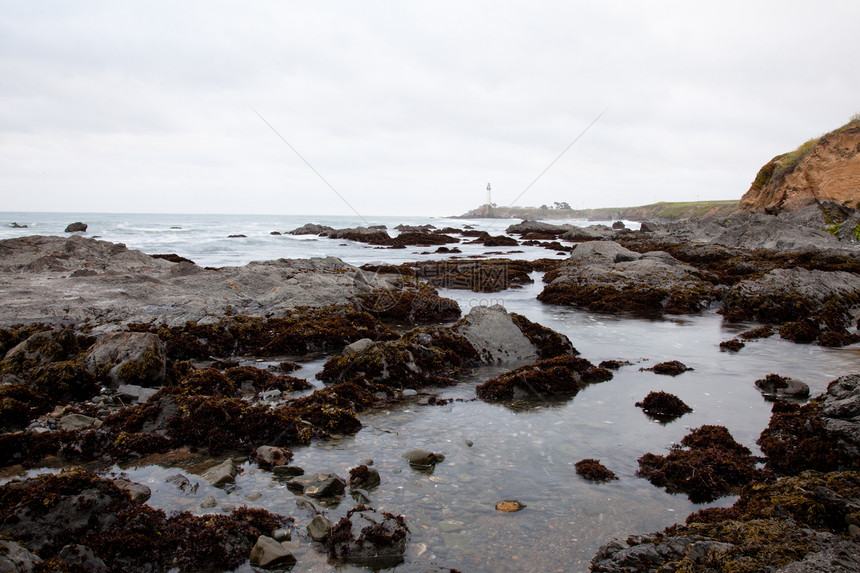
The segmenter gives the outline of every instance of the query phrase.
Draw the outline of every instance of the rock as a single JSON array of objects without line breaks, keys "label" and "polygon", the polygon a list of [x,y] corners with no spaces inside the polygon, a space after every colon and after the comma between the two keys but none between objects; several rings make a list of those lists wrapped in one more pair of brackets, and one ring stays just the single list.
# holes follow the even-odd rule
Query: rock
[{"label": "rock", "polygon": [[635,404],[636,407],[642,408],[647,415],[661,422],[666,423],[674,420],[684,415],[693,411],[689,406],[676,396],[666,392],[660,391],[658,392],[650,392],[642,401]]},{"label": "rock", "polygon": [[88,225],[84,223],[80,222],[75,222],[70,224],[65,228],[65,233],[87,232]]},{"label": "rock", "polygon": [[145,503],[151,496],[151,490],[148,486],[122,478],[117,478],[112,480],[117,487],[127,492],[135,503]]},{"label": "rock", "polygon": [[545,276],[546,286],[537,298],[544,303],[569,305],[610,312],[628,311],[677,314],[699,312],[719,297],[725,288],[715,285],[708,274],[681,262],[663,251],[652,251],[640,254],[611,241],[592,241],[578,244],[571,254],[570,258]]},{"label": "rock", "polygon": [[[96,333],[114,330],[126,323],[155,324],[179,327],[214,316],[223,316],[229,307],[233,315],[262,316],[281,316],[299,307],[320,307],[339,304],[369,290],[390,287],[386,279],[372,274],[356,280],[362,271],[333,257],[255,262],[239,267],[204,269],[190,263],[174,263],[116,244],[75,235],[71,237],[22,237],[0,241],[0,288],[8,293],[0,310],[0,324],[36,322],[96,322]],[[69,277],[77,270],[96,270],[97,276]]]},{"label": "rock", "polygon": [[293,456],[292,452],[285,448],[270,446],[260,446],[255,451],[252,457],[256,461],[260,468],[269,470],[276,466],[283,466],[289,462]]},{"label": "rock", "polygon": [[35,368],[52,363],[67,361],[73,358],[80,350],[77,338],[70,328],[61,329],[38,332],[30,336],[7,351],[3,363],[4,372],[15,371],[19,373],[25,373]]},{"label": "rock", "polygon": [[657,374],[672,376],[676,376],[688,371],[692,371],[693,369],[676,360],[670,360],[672,361],[661,362],[650,368],[645,368],[639,369],[645,371],[651,371]]},{"label": "rock", "polygon": [[604,225],[591,225],[587,227],[575,227],[564,233],[561,238],[568,241],[580,242],[591,241],[605,241],[614,239],[617,235],[617,231],[610,228]]},{"label": "rock", "polygon": [[308,223],[287,233],[291,235],[320,235],[335,230],[330,226]]},{"label": "rock", "polygon": [[559,236],[574,228],[572,225],[555,225],[548,223],[533,221],[523,221],[520,223],[511,225],[506,229],[506,233],[511,234],[541,233],[550,234],[555,236]]},{"label": "rock", "polygon": [[228,458],[217,465],[205,471],[201,476],[206,482],[215,487],[223,487],[229,484],[235,483],[235,476],[240,472],[232,460]]},{"label": "rock", "polygon": [[108,569],[104,561],[96,556],[91,549],[83,545],[77,544],[63,546],[59,554],[61,560],[74,571],[85,571],[89,573],[107,573]]},{"label": "rock", "polygon": [[330,520],[321,515],[316,515],[306,527],[307,530],[312,539],[316,541],[325,541],[331,534],[333,525]]},{"label": "rock", "polygon": [[28,228],[28,224],[20,224],[16,222],[13,222],[9,224],[10,229],[11,228],[18,229]]},{"label": "rock", "polygon": [[515,499],[506,499],[496,503],[495,508],[498,511],[507,513],[519,511],[525,508],[527,506],[519,501]]},{"label": "rock", "polygon": [[711,502],[720,497],[728,495],[755,480],[765,480],[769,474],[756,468],[756,459],[752,457],[749,449],[735,441],[726,428],[722,426],[706,425],[694,430],[680,441],[686,449],[674,446],[666,456],[648,453],[638,459],[639,467],[636,476],[646,478],[655,486],[666,487],[668,491],[685,493],[693,503]]},{"label": "rock", "polygon": [[116,389],[116,396],[124,402],[132,402],[141,404],[146,402],[159,390],[156,388],[147,388],[134,384],[119,384]]},{"label": "rock", "polygon": [[460,320],[453,330],[463,336],[478,352],[482,361],[488,364],[494,364],[524,361],[534,361],[538,357],[536,348],[516,325],[508,312],[500,305],[494,305],[489,307],[481,306],[474,307],[467,316]]},{"label": "rock", "polygon": [[350,470],[349,485],[351,489],[369,489],[378,485],[382,482],[378,471],[374,468],[369,467],[366,465],[360,465]]},{"label": "rock", "polygon": [[200,484],[196,482],[193,484],[185,475],[181,474],[176,474],[166,479],[166,483],[170,483],[176,486],[181,492],[188,494],[195,494]]},{"label": "rock", "polygon": [[854,273],[839,271],[808,270],[799,267],[788,269],[776,269],[768,272],[761,278],[743,280],[732,286],[725,299],[724,315],[732,320],[754,320],[770,323],[780,323],[797,321],[821,313],[830,301],[836,302],[854,299],[860,295],[860,276]]},{"label": "rock", "polygon": [[575,467],[576,473],[591,481],[602,482],[616,480],[618,479],[614,472],[613,472],[600,463],[600,461],[595,459],[584,459],[575,463]]},{"label": "rock", "polygon": [[618,230],[625,229],[626,227],[623,221],[617,221],[613,222],[612,227],[613,229]]},{"label": "rock", "polygon": [[787,377],[783,377],[776,374],[769,374],[763,379],[755,380],[755,385],[763,394],[766,398],[773,399],[782,399],[786,398],[795,399],[804,399],[809,397],[810,389],[806,383]]},{"label": "rock", "polygon": [[285,479],[290,479],[299,476],[304,475],[304,469],[297,466],[282,465],[280,466],[275,466],[272,470],[275,477]]},{"label": "rock", "polygon": [[410,465],[417,468],[433,468],[436,464],[445,460],[445,455],[438,453],[434,453],[426,450],[418,449],[416,450],[411,450],[402,455],[403,458],[407,460]]},{"label": "rock", "polygon": [[343,353],[345,355],[351,354],[363,351],[373,343],[372,339],[367,338],[363,338],[352,343],[348,345],[344,348]]},{"label": "rock", "polygon": [[98,419],[80,414],[73,413],[62,416],[59,421],[59,429],[66,431],[75,431],[92,427],[100,427],[103,423]]},{"label": "rock", "polygon": [[297,561],[293,554],[274,539],[270,537],[260,535],[251,551],[249,557],[251,565],[258,566],[264,568],[278,568],[280,569],[292,567]]},{"label": "rock", "polygon": [[217,503],[216,499],[212,496],[206,496],[200,504],[200,507],[206,509],[211,509],[217,507]]},{"label": "rock", "polygon": [[147,387],[155,387],[163,384],[166,377],[166,358],[164,345],[156,334],[136,332],[120,332],[107,334],[90,349],[85,361],[88,370],[98,376],[104,376],[115,388],[121,384],[129,384]]},{"label": "rock", "polygon": [[0,540],[0,572],[7,573],[31,573],[35,571],[38,564],[42,563],[42,559],[32,553],[14,541]]},{"label": "rock", "polygon": [[476,393],[480,399],[492,402],[512,400],[516,398],[558,396],[571,397],[588,384],[606,381],[613,377],[611,372],[603,368],[597,368],[587,360],[572,356],[559,356],[559,357],[542,360],[530,365],[520,367],[490,379],[476,386]]},{"label": "rock", "polygon": [[346,482],[341,478],[335,474],[328,474],[318,473],[316,474],[305,475],[296,477],[287,482],[287,486],[291,491],[311,497],[320,498],[339,496],[344,494],[346,486]]},{"label": "rock", "polygon": [[404,518],[363,506],[359,506],[349,511],[334,527],[327,545],[328,553],[331,558],[345,562],[358,564],[370,569],[388,568],[402,562],[406,547],[409,531]]}]

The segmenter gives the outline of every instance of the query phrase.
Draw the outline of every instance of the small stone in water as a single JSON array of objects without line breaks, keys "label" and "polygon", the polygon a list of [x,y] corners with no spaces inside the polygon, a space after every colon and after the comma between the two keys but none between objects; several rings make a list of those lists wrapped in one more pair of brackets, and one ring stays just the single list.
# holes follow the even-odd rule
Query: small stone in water
[{"label": "small stone in water", "polygon": [[214,497],[210,496],[206,496],[203,500],[200,505],[201,508],[209,509],[217,506],[217,502]]},{"label": "small stone in water", "polygon": [[506,499],[499,502],[495,505],[495,509],[502,512],[515,512],[520,510],[526,507],[526,505],[517,500],[513,499]]},{"label": "small stone in water", "polygon": [[474,444],[472,440],[466,440],[465,443],[467,446],[468,447],[472,447]]}]

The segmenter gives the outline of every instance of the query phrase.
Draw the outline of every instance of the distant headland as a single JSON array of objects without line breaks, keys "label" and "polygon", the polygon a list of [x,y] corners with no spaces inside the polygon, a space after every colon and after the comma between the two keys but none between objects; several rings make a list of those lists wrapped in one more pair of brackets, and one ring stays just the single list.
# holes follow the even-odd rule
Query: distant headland
[{"label": "distant headland", "polygon": [[680,202],[661,202],[635,207],[583,209],[572,209],[565,203],[559,203],[554,207],[545,206],[537,207],[508,207],[492,205],[483,205],[455,218],[486,218],[544,220],[558,219],[575,220],[604,220],[655,221],[664,220],[669,221],[694,218],[705,216],[719,216],[726,215],[738,209],[739,200],[719,200],[714,201]]}]

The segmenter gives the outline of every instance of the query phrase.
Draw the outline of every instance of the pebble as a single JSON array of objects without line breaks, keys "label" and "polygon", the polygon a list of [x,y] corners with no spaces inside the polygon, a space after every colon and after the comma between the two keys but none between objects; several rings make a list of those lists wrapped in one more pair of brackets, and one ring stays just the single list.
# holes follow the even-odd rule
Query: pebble
[{"label": "pebble", "polygon": [[206,496],[200,504],[200,508],[208,509],[213,508],[217,506],[217,502],[214,497],[210,496]]},{"label": "pebble", "polygon": [[252,492],[245,496],[245,500],[246,499],[250,501],[255,501],[261,498],[263,493],[259,492]]}]

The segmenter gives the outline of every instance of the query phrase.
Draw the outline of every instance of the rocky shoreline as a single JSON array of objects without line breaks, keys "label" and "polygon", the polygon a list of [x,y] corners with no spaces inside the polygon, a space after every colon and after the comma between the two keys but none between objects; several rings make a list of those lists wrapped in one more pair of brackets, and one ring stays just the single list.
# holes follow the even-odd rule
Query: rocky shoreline
[{"label": "rocky shoreline", "polygon": [[[493,293],[532,282],[532,272],[545,272],[542,303],[641,316],[697,313],[718,308],[726,321],[750,320],[769,324],[728,346],[735,352],[769,332],[796,343],[836,347],[856,343],[860,301],[860,252],[851,239],[817,234],[784,218],[775,223],[738,214],[734,221],[644,225],[641,231],[597,226],[584,229],[530,222],[513,225],[499,238],[466,229],[403,229],[401,243],[450,246],[465,236],[486,246],[533,243],[572,253],[563,260],[480,259],[357,268],[335,258],[269,261],[219,269],[202,268],[180,257],[153,256],[95,239],[34,236],[0,242],[0,357],[1,464],[7,477],[36,466],[73,468],[58,475],[11,481],[0,487],[0,562],[16,564],[17,570],[148,570],[234,568],[249,560],[258,567],[286,568],[310,545],[335,561],[386,566],[403,561],[410,526],[401,516],[371,508],[365,490],[374,487],[373,467],[357,463],[348,479],[291,466],[292,448],[360,430],[362,413],[389,406],[413,395],[455,385],[474,368],[493,365],[504,371],[476,386],[476,398],[490,402],[572,396],[589,385],[609,381],[619,364],[594,364],[580,356],[567,337],[500,307],[474,307],[465,317],[455,302],[439,296],[434,286]],[[720,426],[698,427],[666,456],[643,455],[639,474],[656,485],[703,500],[741,492],[733,508],[704,511],[663,532],[609,543],[593,558],[592,571],[673,570],[855,570],[860,519],[860,378],[848,373],[806,404],[801,394],[785,400],[790,383],[776,377],[763,380],[775,401],[771,423],[758,440],[765,458],[757,459]],[[206,482],[229,488],[239,462],[249,461],[283,479],[309,501],[315,524],[306,543],[288,516],[238,509],[215,520],[184,514],[168,516],[145,505],[145,491],[89,471],[121,462],[155,460],[175,456],[200,456],[210,466]],[[656,419],[674,420],[691,409],[669,394],[649,396],[640,407]],[[344,232],[306,226],[295,231],[398,247],[381,229]],[[338,523],[327,522],[316,504],[348,490],[358,504]],[[297,366],[286,357],[325,356],[319,388],[289,374]],[[615,475],[596,459],[584,459],[576,470],[588,479],[611,481]],[[412,467],[431,467],[445,458],[432,452],[406,452]],[[258,358],[280,361],[276,370],[249,365]],[[665,363],[666,374],[682,373],[687,367]]]}]

